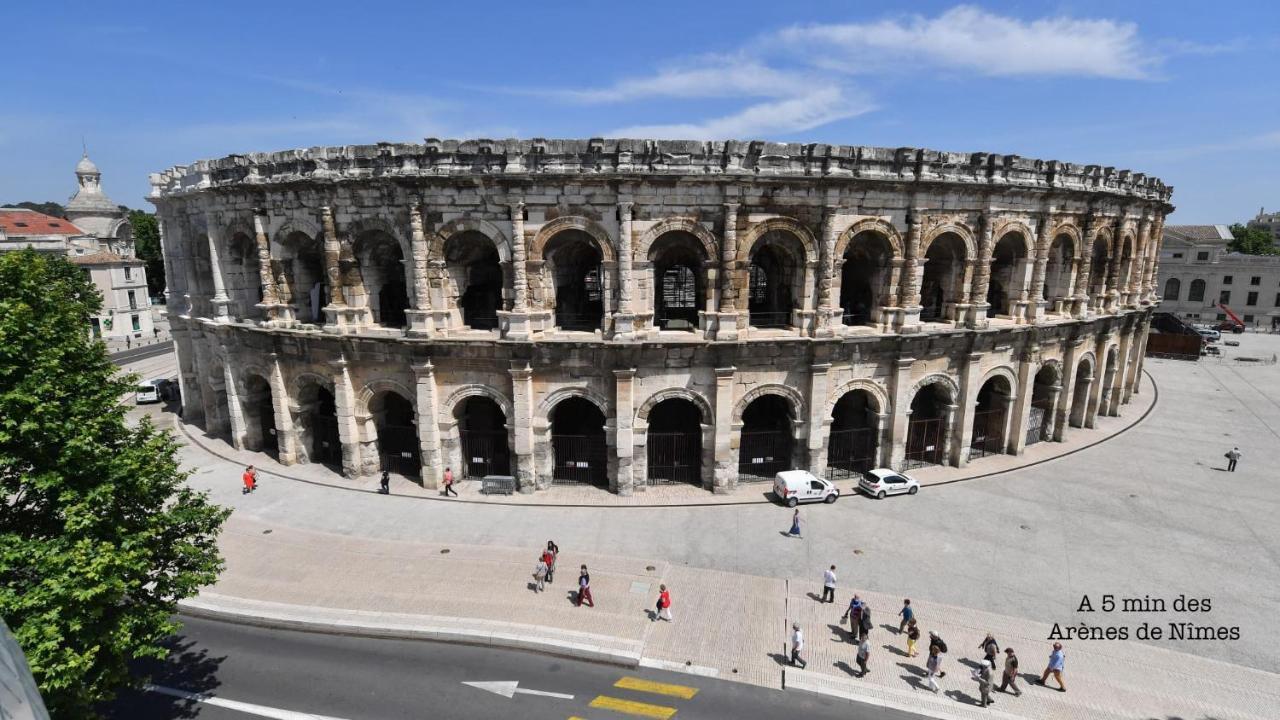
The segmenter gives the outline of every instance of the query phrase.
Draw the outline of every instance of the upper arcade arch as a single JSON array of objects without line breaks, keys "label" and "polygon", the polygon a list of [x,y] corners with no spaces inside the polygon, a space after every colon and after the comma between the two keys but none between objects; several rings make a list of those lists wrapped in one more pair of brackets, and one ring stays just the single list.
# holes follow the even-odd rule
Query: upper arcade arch
[{"label": "upper arcade arch", "polygon": [[590,236],[593,240],[602,257],[602,262],[611,263],[616,262],[616,251],[611,237],[607,231],[595,221],[581,216],[562,216],[541,225],[528,247],[528,262],[544,262],[547,245],[554,237],[568,230],[578,230]]},{"label": "upper arcade arch", "polygon": [[975,260],[977,252],[976,243],[973,232],[967,225],[959,222],[944,222],[928,230],[921,239],[919,253],[919,257],[926,257],[935,240],[949,235],[958,238],[963,248],[962,259],[967,262]]},{"label": "upper arcade arch", "polygon": [[689,217],[678,216],[665,218],[653,224],[641,234],[636,243],[633,252],[635,258],[650,258],[653,245],[660,238],[668,233],[681,232],[693,236],[701,246],[703,256],[708,262],[719,257],[717,238],[704,225]]},{"label": "upper arcade arch", "polygon": [[850,244],[854,239],[866,233],[878,236],[888,243],[895,258],[902,258],[904,254],[904,245],[900,234],[890,221],[882,218],[864,218],[853,223],[840,234],[836,241],[833,253],[833,258],[842,258],[846,253]]},{"label": "upper arcade arch", "polygon": [[819,258],[818,245],[813,235],[805,225],[797,220],[787,217],[773,217],[751,224],[738,241],[738,252],[736,260],[741,265],[748,263],[757,250],[756,245],[762,238],[775,233],[783,233],[795,237],[802,249],[802,253],[796,259],[806,264],[816,264]]}]

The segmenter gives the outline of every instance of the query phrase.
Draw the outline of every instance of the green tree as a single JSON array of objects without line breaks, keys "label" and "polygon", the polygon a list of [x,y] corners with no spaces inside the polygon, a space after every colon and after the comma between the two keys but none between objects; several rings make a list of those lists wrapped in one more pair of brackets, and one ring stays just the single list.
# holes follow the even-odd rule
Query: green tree
[{"label": "green tree", "polygon": [[139,259],[145,261],[149,295],[157,296],[163,293],[166,281],[157,219],[154,215],[140,210],[128,210],[128,218],[133,231],[136,252]]},{"label": "green tree", "polygon": [[179,627],[173,618],[176,602],[215,580],[223,565],[215,540],[228,512],[186,486],[173,437],[145,420],[133,427],[125,421],[123,398],[137,379],[119,373],[106,356],[104,344],[88,339],[88,317],[101,307],[101,299],[84,272],[62,257],[47,257],[29,250],[0,255],[0,610],[26,654],[53,717],[93,718],[94,708],[131,682],[127,663],[135,658],[166,656],[161,642]]},{"label": "green tree", "polygon": [[1269,232],[1259,228],[1251,228],[1238,223],[1229,227],[1234,239],[1228,245],[1229,250],[1251,255],[1273,255],[1280,254],[1280,248],[1276,247]]},{"label": "green tree", "polygon": [[50,202],[37,203],[29,201],[23,201],[8,207],[16,207],[31,210],[55,217],[61,218],[65,218],[65,209],[62,205],[55,202]]}]

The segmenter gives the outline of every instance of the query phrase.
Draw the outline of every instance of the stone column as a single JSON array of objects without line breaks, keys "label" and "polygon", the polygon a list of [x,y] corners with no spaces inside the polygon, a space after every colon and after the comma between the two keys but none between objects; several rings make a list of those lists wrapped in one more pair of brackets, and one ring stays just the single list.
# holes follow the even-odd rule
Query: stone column
[{"label": "stone column", "polygon": [[972,434],[976,411],[977,395],[980,389],[982,352],[966,354],[959,385],[960,396],[957,400],[960,411],[960,421],[958,427],[957,440],[952,446],[954,452],[950,462],[957,467],[964,467],[969,462],[969,440]]},{"label": "stone column", "polygon": [[616,447],[617,467],[614,490],[621,496],[630,496],[635,489],[636,481],[633,471],[634,437],[633,431],[634,419],[634,380],[636,368],[613,370],[615,379],[616,417]]},{"label": "stone column", "polygon": [[279,354],[272,351],[266,355],[269,365],[269,382],[272,398],[279,460],[281,464],[288,466],[298,463],[298,433],[293,421],[293,414],[291,410],[291,400],[283,375]]},{"label": "stone column", "polygon": [[500,319],[505,317],[504,337],[511,339],[528,339],[530,332],[530,320],[527,252],[524,216],[526,204],[522,201],[516,201],[509,204],[510,219],[513,297],[513,310],[509,313],[499,312]]},{"label": "stone column", "polygon": [[221,233],[221,228],[214,213],[210,212],[206,214],[206,236],[208,241],[211,273],[215,292],[212,302],[214,318],[217,322],[230,322],[228,309],[230,301],[225,289],[225,281],[222,273],[219,249]]},{"label": "stone column", "polygon": [[808,448],[809,464],[809,471],[816,476],[823,477],[826,473],[828,452],[827,441],[828,433],[823,431],[830,428],[824,415],[829,391],[829,373],[832,363],[815,363],[810,365],[810,379],[808,396],[809,418]]},{"label": "stone column", "polygon": [[223,345],[222,350],[222,363],[224,374],[225,391],[231,443],[236,450],[245,450],[246,425],[238,388],[235,381],[235,376],[232,369],[233,365],[229,347]]},{"label": "stone column", "polygon": [[157,227],[166,281],[164,291],[166,309],[172,314],[175,306],[173,301],[176,295],[173,291],[173,286],[178,278],[174,270],[175,247],[172,238],[168,236],[168,226],[167,213],[162,210],[157,216]]},{"label": "stone column", "polygon": [[1127,402],[1128,397],[1126,380],[1129,374],[1132,361],[1131,354],[1136,330],[1130,326],[1125,328],[1121,332],[1117,358],[1117,367],[1110,388],[1111,392],[1107,415],[1112,416],[1119,416],[1121,403]]},{"label": "stone column", "polygon": [[253,212],[255,236],[258,256],[259,276],[262,299],[258,306],[264,313],[267,322],[278,320],[278,311],[279,299],[275,280],[271,267],[272,262],[267,227],[268,220],[265,209],[260,208],[254,208]]},{"label": "stone column", "polygon": [[1079,269],[1076,275],[1075,288],[1073,302],[1073,315],[1078,319],[1087,319],[1090,305],[1089,288],[1092,270],[1093,245],[1096,239],[1098,224],[1094,214],[1090,213],[1086,219],[1083,237],[1083,248],[1080,256]]},{"label": "stone column", "polygon": [[192,220],[188,219],[186,223],[177,222],[169,229],[178,231],[178,236],[176,244],[181,250],[183,259],[182,266],[184,277],[183,297],[186,315],[190,318],[197,317],[203,309],[197,307],[195,303],[200,299],[200,287],[198,280],[197,254],[194,243],[198,233],[192,232],[189,224]]},{"label": "stone column", "polygon": [[721,250],[720,270],[722,287],[715,339],[732,341],[738,338],[736,301],[738,296],[735,284],[737,280],[736,263],[737,247],[736,230],[739,205],[735,203],[725,203],[724,208],[724,233]]},{"label": "stone column", "polygon": [[1059,411],[1059,403],[1061,396],[1063,387],[1060,383],[1048,387],[1048,407],[1044,417],[1042,431],[1042,437],[1050,439],[1057,439],[1057,418]]},{"label": "stone column", "polygon": [[978,256],[974,275],[968,326],[977,329],[988,327],[989,323],[987,315],[990,305],[987,301],[991,271],[991,261],[993,250],[993,218],[989,208],[981,215],[981,232],[979,236]]},{"label": "stone column", "polygon": [[909,394],[911,389],[910,377],[915,358],[911,357],[899,357],[895,361],[892,383],[893,400],[892,405],[893,415],[890,434],[890,467],[899,468],[904,464],[908,430],[911,398]]},{"label": "stone column", "polygon": [[1106,404],[1109,399],[1108,374],[1112,373],[1115,369],[1108,366],[1107,349],[1110,338],[1110,334],[1100,337],[1095,344],[1094,355],[1096,362],[1089,403],[1085,418],[1084,427],[1091,428],[1095,427],[1096,417],[1100,414],[1105,415]]},{"label": "stone column", "polygon": [[[444,470],[442,458],[438,416],[437,389],[433,363],[428,359],[412,366],[415,378],[415,407],[421,465],[421,476],[424,488],[437,489]],[[459,465],[457,475],[461,476],[463,469]]]},{"label": "stone column", "polygon": [[920,250],[922,231],[923,211],[919,209],[912,209],[908,221],[908,229],[905,253],[905,259],[900,289],[900,305],[902,313],[898,330],[912,332],[918,330],[921,312],[920,297],[923,266]]},{"label": "stone column", "polygon": [[1083,343],[1080,339],[1064,339],[1064,356],[1062,364],[1061,393],[1061,403],[1055,407],[1056,416],[1053,423],[1053,434],[1048,436],[1058,442],[1064,442],[1069,431],[1072,406],[1075,394],[1075,382],[1078,360],[1081,354],[1080,349]]},{"label": "stone column", "polygon": [[830,337],[834,335],[835,318],[839,316],[839,309],[833,296],[833,277],[836,263],[835,248],[838,237],[836,218],[838,208],[828,205],[824,211],[819,259],[818,296],[817,312],[815,319],[815,337]]},{"label": "stone column", "polygon": [[345,476],[354,478],[361,474],[362,461],[360,452],[361,444],[360,429],[356,416],[356,401],[349,371],[348,361],[342,356],[331,363],[333,375],[335,405],[342,456],[342,469]]},{"label": "stone column", "polygon": [[1144,277],[1142,289],[1143,303],[1148,304],[1154,303],[1157,292],[1156,284],[1159,259],[1159,252],[1162,241],[1163,227],[1164,221],[1163,217],[1157,217],[1153,223],[1150,238],[1149,258]]},{"label": "stone column", "polygon": [[1099,309],[1104,310],[1114,310],[1120,290],[1119,270],[1122,263],[1123,245],[1122,238],[1124,223],[1124,215],[1115,219],[1112,234],[1112,250],[1106,272],[1106,286],[1103,294],[1099,299]]},{"label": "stone column", "polygon": [[1052,240],[1052,218],[1044,215],[1038,222],[1037,235],[1037,241],[1034,245],[1035,255],[1031,282],[1030,295],[1026,309],[1026,319],[1029,324],[1037,322],[1045,315],[1046,303],[1044,299],[1044,290],[1048,257]]},{"label": "stone column", "polygon": [[892,429],[892,414],[888,412],[874,413],[874,424],[876,443],[876,453],[875,462],[877,467],[892,467],[892,442],[887,433]]},{"label": "stone column", "polygon": [[531,493],[536,489],[546,489],[550,483],[550,478],[537,478],[534,468],[533,411],[533,373],[528,361],[512,361],[509,371],[512,378],[513,390],[513,418],[507,421],[513,425],[513,435],[514,473],[519,491],[523,493]]},{"label": "stone column", "polygon": [[1132,308],[1150,304],[1145,292],[1148,281],[1148,269],[1154,262],[1154,256],[1151,252],[1152,228],[1153,223],[1149,214],[1144,213],[1140,224],[1137,256],[1139,260],[1136,271],[1131,271],[1131,277],[1128,289],[1128,306]]},{"label": "stone column", "polygon": [[736,367],[716,367],[715,419],[715,467],[713,485],[713,493],[723,493],[732,490],[737,480],[737,469],[734,464],[734,458],[732,442],[732,419],[734,399],[733,395],[736,376]]},{"label": "stone column", "polygon": [[414,200],[410,205],[409,219],[411,232],[410,237],[411,261],[413,270],[414,291],[413,307],[406,311],[409,335],[417,337],[430,337],[432,328],[430,286],[428,275],[428,244],[426,236],[422,204]]},{"label": "stone column", "polygon": [[[192,342],[190,330],[184,327],[173,332],[175,349],[179,368],[179,389],[181,405],[181,419],[184,423],[201,425],[205,424],[205,418],[199,368]],[[171,318],[171,324],[177,319]],[[184,326],[186,321],[180,321]]]},{"label": "stone column", "polygon": [[635,281],[632,270],[633,264],[633,239],[632,235],[633,225],[632,216],[633,202],[621,200],[618,204],[619,232],[619,240],[617,270],[618,274],[618,311],[614,319],[614,334],[627,337],[635,332],[635,313],[633,303],[633,288]]},{"label": "stone column", "polygon": [[341,242],[338,237],[332,208],[326,205],[321,208],[322,224],[324,236],[323,250],[325,269],[329,292],[328,305],[323,308],[327,323],[332,329],[344,325],[346,306],[340,268]]},{"label": "stone column", "polygon": [[1021,353],[1019,360],[1016,395],[1009,413],[1005,445],[1009,454],[1020,455],[1025,450],[1026,432],[1029,420],[1034,378],[1034,363],[1040,351],[1039,345],[1032,345]]},{"label": "stone column", "polygon": [[955,435],[956,417],[958,409],[958,404],[951,404],[946,406],[944,414],[945,424],[942,435],[943,441],[943,445],[941,457],[944,462],[950,462],[953,445],[955,441]]}]

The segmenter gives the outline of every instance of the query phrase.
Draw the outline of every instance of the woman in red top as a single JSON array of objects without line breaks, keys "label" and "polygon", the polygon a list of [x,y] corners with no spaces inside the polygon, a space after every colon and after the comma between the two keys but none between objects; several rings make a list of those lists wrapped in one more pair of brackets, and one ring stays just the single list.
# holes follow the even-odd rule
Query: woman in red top
[{"label": "woman in red top", "polygon": [[242,479],[244,486],[241,494],[246,494],[251,492],[256,489],[256,471],[253,465],[248,466],[243,474]]},{"label": "woman in red top", "polygon": [[673,618],[670,609],[671,601],[670,594],[665,585],[661,583],[659,597],[657,601],[657,610],[653,618],[655,622],[659,617],[670,622]]}]

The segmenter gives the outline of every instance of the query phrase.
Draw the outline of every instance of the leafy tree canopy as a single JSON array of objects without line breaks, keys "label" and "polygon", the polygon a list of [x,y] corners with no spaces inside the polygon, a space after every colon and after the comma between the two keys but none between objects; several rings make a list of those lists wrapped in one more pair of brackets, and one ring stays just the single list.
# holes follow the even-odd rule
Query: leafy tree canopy
[{"label": "leafy tree canopy", "polygon": [[61,204],[54,202],[45,202],[39,203],[27,201],[23,201],[7,206],[32,210],[37,212],[56,217],[65,219],[65,209]]},{"label": "leafy tree canopy", "polygon": [[134,427],[126,423],[122,401],[137,379],[119,373],[107,358],[104,346],[86,336],[87,317],[101,307],[101,300],[84,273],[64,258],[43,256],[29,249],[0,255],[0,609],[26,655],[53,717],[93,718],[94,708],[131,681],[127,664],[134,658],[165,657],[161,642],[178,628],[172,617],[178,600],[213,582],[222,566],[215,538],[228,513],[185,485],[174,438],[145,420]]},{"label": "leafy tree canopy", "polygon": [[139,259],[145,260],[149,295],[158,296],[164,291],[166,281],[160,241],[158,222],[155,215],[139,210],[129,210],[128,219],[132,227],[136,253]]},{"label": "leafy tree canopy", "polygon": [[1280,247],[1276,246],[1270,233],[1260,228],[1253,228],[1237,223],[1229,227],[1234,239],[1228,245],[1229,250],[1252,255],[1273,255],[1280,254]]}]

